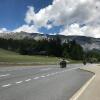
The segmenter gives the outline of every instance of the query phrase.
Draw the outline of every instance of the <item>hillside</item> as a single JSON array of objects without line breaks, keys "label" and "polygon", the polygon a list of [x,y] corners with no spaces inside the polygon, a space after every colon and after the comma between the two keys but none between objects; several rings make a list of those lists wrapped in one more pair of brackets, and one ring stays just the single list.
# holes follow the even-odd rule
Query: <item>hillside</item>
[{"label": "hillside", "polygon": [[37,33],[31,33],[21,32],[19,33],[1,33],[0,36],[2,38],[10,39],[8,38],[17,39],[24,39],[25,38],[39,40],[43,39],[47,38],[45,39],[56,38],[54,37],[59,36],[62,41],[63,42],[67,42],[69,39],[69,41],[73,40],[77,40],[75,41],[80,44],[84,49],[85,50],[91,50],[95,49],[100,50],[100,38],[96,38],[83,36],[71,36],[57,35],[50,35],[44,34],[46,35]]}]

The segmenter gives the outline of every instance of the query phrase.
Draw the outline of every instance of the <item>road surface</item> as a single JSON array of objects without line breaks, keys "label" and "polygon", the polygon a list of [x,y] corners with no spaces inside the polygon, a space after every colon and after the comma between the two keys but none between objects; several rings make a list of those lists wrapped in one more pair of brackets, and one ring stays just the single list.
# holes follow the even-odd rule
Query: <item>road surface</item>
[{"label": "road surface", "polygon": [[[6,69],[1,68],[0,75],[0,100],[69,100],[70,97],[94,74],[81,70],[77,68],[82,67],[84,66],[81,64],[72,64],[67,66],[69,67],[65,69],[58,68],[60,67],[55,65],[42,67],[33,68],[29,67],[30,68],[14,68],[9,68],[9,70],[5,68]],[[89,65],[88,65],[86,66],[91,66]]]}]

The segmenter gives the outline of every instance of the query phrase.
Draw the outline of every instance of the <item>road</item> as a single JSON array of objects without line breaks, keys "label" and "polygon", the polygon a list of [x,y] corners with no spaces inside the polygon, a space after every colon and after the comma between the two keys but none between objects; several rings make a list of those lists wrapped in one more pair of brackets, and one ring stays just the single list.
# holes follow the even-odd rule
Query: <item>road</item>
[{"label": "road", "polygon": [[[21,68],[9,68],[9,70],[5,68],[3,70],[1,67],[0,76],[0,100],[69,100],[70,97],[94,74],[81,70],[77,68],[82,67],[84,66],[81,64],[72,64],[68,65],[68,68],[64,69],[59,68],[59,66],[55,65],[50,66],[50,65],[42,67],[40,67],[42,66],[34,68],[30,67],[28,68],[24,68],[24,67],[20,69]],[[89,66],[91,65],[86,65]],[[92,66],[94,66],[93,64]]]}]

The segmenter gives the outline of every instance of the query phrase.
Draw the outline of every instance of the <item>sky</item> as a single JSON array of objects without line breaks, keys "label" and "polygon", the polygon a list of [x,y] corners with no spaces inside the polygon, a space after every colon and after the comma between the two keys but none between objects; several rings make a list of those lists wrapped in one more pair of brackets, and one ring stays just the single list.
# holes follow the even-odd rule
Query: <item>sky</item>
[{"label": "sky", "polygon": [[53,34],[70,35],[91,36],[90,37],[100,38],[100,0],[0,0],[0,33],[18,32],[25,31],[23,32],[34,33]]}]

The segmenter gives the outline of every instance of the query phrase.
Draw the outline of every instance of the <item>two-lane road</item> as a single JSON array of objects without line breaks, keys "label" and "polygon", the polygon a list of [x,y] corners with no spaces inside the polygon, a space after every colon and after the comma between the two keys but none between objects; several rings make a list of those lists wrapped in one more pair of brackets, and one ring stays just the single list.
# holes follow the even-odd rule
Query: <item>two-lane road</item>
[{"label": "two-lane road", "polygon": [[[68,68],[64,69],[60,69],[59,66],[50,66],[46,67],[30,68],[25,68],[19,69],[13,70],[15,69],[9,70],[7,71],[6,69],[0,71],[0,100],[69,100],[70,97],[94,74],[81,70],[76,68],[83,67],[83,65],[81,64],[71,64],[73,65],[68,65]],[[88,64],[87,66],[89,66]],[[92,66],[94,66],[93,64]]]}]

